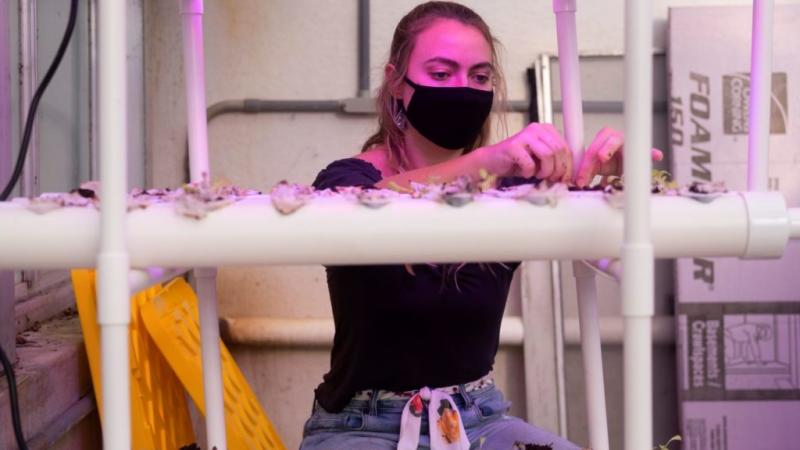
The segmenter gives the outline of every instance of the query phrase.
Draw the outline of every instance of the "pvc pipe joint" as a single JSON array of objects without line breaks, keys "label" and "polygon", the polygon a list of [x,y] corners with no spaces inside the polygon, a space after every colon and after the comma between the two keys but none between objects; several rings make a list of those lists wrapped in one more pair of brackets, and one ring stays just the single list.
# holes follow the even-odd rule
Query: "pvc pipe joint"
[{"label": "pvc pipe joint", "polygon": [[180,14],[204,14],[204,5],[203,0],[181,0]]},{"label": "pvc pipe joint", "polygon": [[121,297],[124,304],[115,304],[112,300],[121,298],[113,294],[124,285],[124,291],[128,292],[129,255],[124,252],[106,252],[100,254],[97,261],[98,273],[98,291],[99,295],[97,320],[99,325],[128,325],[130,321],[130,309],[126,296]]},{"label": "pvc pipe joint", "polygon": [[577,11],[577,0],[553,0],[553,9],[556,14],[566,12],[573,12],[573,13]]},{"label": "pvc pipe joint", "polygon": [[788,214],[789,212],[790,230],[790,239],[800,239],[800,208],[790,208]]},{"label": "pvc pipe joint", "polygon": [[768,258],[777,258],[782,256],[788,243],[790,231],[790,222],[786,204],[783,196],[775,192],[766,192],[753,191],[740,193],[744,201],[747,213],[748,223],[748,233],[745,251],[743,258],[749,259]]}]

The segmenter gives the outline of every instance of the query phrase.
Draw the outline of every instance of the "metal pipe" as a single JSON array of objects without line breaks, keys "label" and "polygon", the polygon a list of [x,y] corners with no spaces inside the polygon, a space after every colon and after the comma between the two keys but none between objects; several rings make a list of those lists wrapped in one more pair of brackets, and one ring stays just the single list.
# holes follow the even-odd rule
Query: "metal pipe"
[{"label": "metal pipe", "polygon": [[[567,259],[619,257],[623,236],[623,211],[609,205],[600,194],[591,192],[575,193],[561,199],[556,207],[540,207],[509,199],[481,198],[460,208],[433,201],[398,198],[378,210],[341,197],[320,197],[287,217],[274,210],[267,195],[249,197],[197,220],[178,215],[171,204],[158,204],[128,213],[128,245],[133,267],[213,267],[217,265],[384,263],[454,262],[496,260]],[[752,238],[761,221],[750,217],[746,193],[728,193],[707,204],[675,195],[653,197],[653,240],[657,257],[726,256],[742,257],[762,246]],[[0,268],[48,268],[93,267],[98,246],[99,214],[95,208],[64,208],[40,215],[13,201],[0,204]],[[783,225],[788,238],[789,214],[784,211]],[[770,192],[759,195],[783,199],[780,193]],[[760,253],[761,257],[779,257],[783,252],[775,251],[770,255]],[[781,251],[768,237],[764,244]],[[319,223],[326,223],[324,234],[319,231]],[[475,245],[463,246],[465,239]]]},{"label": "metal pipe", "polygon": [[651,321],[654,314],[654,248],[651,230],[651,190],[652,88],[653,65],[652,56],[652,5],[649,1],[626,0],[625,19],[625,119],[626,141],[624,151],[625,171],[625,217],[624,240],[621,251],[624,271],[622,282],[622,311],[625,323],[624,344],[624,392],[625,448],[635,450],[651,447],[653,435],[652,351]]},{"label": "metal pipe", "polygon": [[89,0],[87,12],[88,18],[88,70],[89,96],[88,103],[90,120],[88,133],[90,158],[89,177],[90,180],[98,179],[99,173],[99,157],[97,129],[98,117],[97,104],[98,100],[97,95],[97,20],[97,6],[98,0]]},{"label": "metal pipe", "polygon": [[370,0],[359,0],[358,5],[358,91],[357,95],[360,97],[370,97],[370,82],[369,78],[370,64],[369,46],[370,42]]},{"label": "metal pipe", "polygon": [[[20,137],[25,126],[25,122],[37,85],[37,23],[36,0],[19,0],[18,20],[19,32],[19,99]],[[38,170],[39,166],[39,149],[37,128],[34,121],[30,139],[27,158],[22,173],[20,187],[20,196],[34,197],[39,194],[40,187]]]},{"label": "metal pipe", "polygon": [[[181,0],[181,11],[183,35],[183,51],[186,85],[190,178],[192,182],[210,181],[206,108],[203,30],[202,22],[204,9],[203,0]],[[227,448],[220,349],[216,294],[216,268],[216,263],[211,262],[206,268],[197,268],[194,272],[199,303],[199,311],[207,444],[208,448],[223,450]]]},{"label": "metal pipe", "polygon": [[[37,53],[37,15],[36,0],[19,0],[18,5],[19,51],[19,130],[20,141],[24,132],[25,122],[34,97],[38,82]],[[33,120],[26,159],[20,179],[19,192],[20,197],[34,197],[40,193],[40,183],[39,179],[40,157],[37,121]],[[33,286],[39,274],[35,271],[26,270],[21,273],[22,280],[29,286]]]},{"label": "metal pipe", "polygon": [[749,99],[748,160],[748,190],[755,191],[768,191],[769,136],[770,124],[772,61],[773,9],[773,0],[753,0],[751,62]]},{"label": "metal pipe", "polygon": [[[564,342],[563,294],[562,290],[560,264],[558,260],[550,261],[551,273],[553,312],[556,377],[556,390],[558,422],[558,431],[560,435],[565,437],[568,433],[565,379]],[[544,123],[553,123],[552,75],[549,56],[542,54],[535,62],[539,80],[536,84],[536,93],[538,116]],[[533,388],[526,385],[526,392]],[[526,372],[529,370],[526,361]]]},{"label": "metal pipe", "polygon": [[[98,63],[99,137],[102,154],[100,180],[103,193],[103,207],[99,214],[99,229],[95,226],[92,236],[98,269],[98,320],[101,330],[101,357],[102,401],[104,417],[103,445],[105,449],[126,449],[131,447],[131,422],[128,333],[130,318],[130,307],[128,281],[129,261],[126,245],[127,172],[126,167],[127,143],[126,36],[126,2],[109,0],[98,4]],[[96,239],[100,235],[99,250]]]},{"label": "metal pipe", "polygon": [[565,343],[565,321],[563,313],[563,292],[561,282],[561,277],[560,262],[556,260],[551,261],[553,290],[553,317],[554,323],[556,367],[558,416],[559,432],[560,435],[566,437],[568,430],[567,413],[566,390],[565,359],[564,351]]},{"label": "metal pipe", "polygon": [[[369,110],[361,109],[355,110],[345,107],[353,99],[335,100],[275,100],[253,99],[237,99],[235,100],[222,100],[208,107],[207,112],[207,119],[209,123],[215,118],[225,114],[234,113],[246,113],[250,114],[265,113],[337,113],[358,115],[369,114],[375,114],[375,101],[371,99],[361,105]],[[616,101],[583,101],[581,107],[584,113],[602,114],[623,112],[623,103]],[[527,101],[519,100],[509,101],[507,111],[518,113],[528,113],[529,105]],[[667,102],[653,102],[653,113],[667,113]],[[552,110],[559,113],[563,112],[563,103],[555,100],[552,104]]]}]

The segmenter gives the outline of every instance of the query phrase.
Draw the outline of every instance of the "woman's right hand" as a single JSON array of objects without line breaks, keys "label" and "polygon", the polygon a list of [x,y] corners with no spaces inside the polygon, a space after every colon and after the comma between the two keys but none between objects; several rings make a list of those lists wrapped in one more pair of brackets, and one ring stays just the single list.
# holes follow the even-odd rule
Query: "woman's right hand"
[{"label": "woman's right hand", "polygon": [[564,138],[553,125],[545,123],[532,123],[516,134],[502,141],[492,145],[479,148],[472,152],[477,159],[478,168],[482,168],[497,176],[519,176],[527,178],[535,176],[540,179],[556,182],[569,182],[572,177],[572,155]]}]

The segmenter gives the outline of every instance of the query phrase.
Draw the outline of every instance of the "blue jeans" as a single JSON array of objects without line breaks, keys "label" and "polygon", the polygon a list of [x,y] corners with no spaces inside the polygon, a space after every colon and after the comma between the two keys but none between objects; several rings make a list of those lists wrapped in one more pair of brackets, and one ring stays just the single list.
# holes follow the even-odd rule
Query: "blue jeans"
[{"label": "blue jeans", "polygon": [[[400,428],[400,420],[405,401],[399,400],[376,400],[374,396],[372,400],[353,400],[339,413],[329,413],[315,402],[311,416],[305,424],[300,450],[367,450],[396,449]],[[521,450],[545,448],[556,450],[578,450],[578,446],[556,435],[528,424],[521,419],[506,415],[510,405],[495,386],[491,386],[470,392],[462,391],[452,396],[460,412],[472,449],[491,450]],[[420,449],[429,449],[427,410],[422,415]]]}]

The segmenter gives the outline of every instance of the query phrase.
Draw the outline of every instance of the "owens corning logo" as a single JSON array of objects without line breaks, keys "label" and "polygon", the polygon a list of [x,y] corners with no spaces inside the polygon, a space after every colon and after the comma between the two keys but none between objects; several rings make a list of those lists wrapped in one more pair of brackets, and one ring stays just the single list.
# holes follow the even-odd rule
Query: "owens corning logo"
[{"label": "owens corning logo", "polygon": [[[748,72],[723,76],[723,104],[724,134],[748,134],[750,76]],[[787,85],[787,73],[772,73],[772,89],[770,115],[770,134],[785,134],[788,120]]]}]

